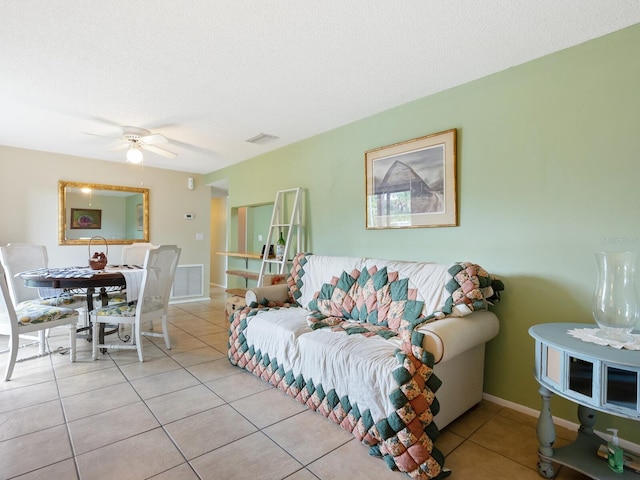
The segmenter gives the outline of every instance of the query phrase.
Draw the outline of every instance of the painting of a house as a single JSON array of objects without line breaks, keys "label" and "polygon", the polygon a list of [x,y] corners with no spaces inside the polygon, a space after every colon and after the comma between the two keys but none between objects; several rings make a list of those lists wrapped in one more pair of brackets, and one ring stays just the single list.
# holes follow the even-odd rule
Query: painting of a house
[{"label": "painting of a house", "polygon": [[451,132],[445,132],[453,138],[449,143],[432,139],[440,135],[425,137],[407,142],[403,152],[402,144],[391,146],[388,154],[381,153],[375,158],[370,158],[366,165],[371,173],[367,178],[367,211],[369,228],[387,228],[421,226],[433,226],[431,222],[439,222],[437,216],[447,215],[456,205],[447,205],[447,193],[450,199],[453,192],[455,149],[450,147],[455,140],[455,135]]},{"label": "painting of a house", "polygon": [[[378,210],[381,214],[424,213],[443,213],[444,207],[442,176],[431,186],[427,183],[427,179],[420,177],[412,167],[403,161],[395,160],[380,183],[376,185],[375,192],[378,202]],[[396,204],[392,205],[393,194],[396,194]]]}]

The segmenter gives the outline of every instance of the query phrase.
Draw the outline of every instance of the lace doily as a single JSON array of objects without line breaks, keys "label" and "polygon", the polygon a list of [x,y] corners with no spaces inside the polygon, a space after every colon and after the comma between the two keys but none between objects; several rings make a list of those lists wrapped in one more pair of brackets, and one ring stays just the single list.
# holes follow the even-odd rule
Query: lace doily
[{"label": "lace doily", "polygon": [[602,338],[596,334],[601,330],[598,328],[580,328],[578,329],[571,329],[567,331],[568,334],[583,341],[596,344],[610,346],[617,349],[640,350],[640,334],[631,334],[634,340],[627,342],[623,342]]}]

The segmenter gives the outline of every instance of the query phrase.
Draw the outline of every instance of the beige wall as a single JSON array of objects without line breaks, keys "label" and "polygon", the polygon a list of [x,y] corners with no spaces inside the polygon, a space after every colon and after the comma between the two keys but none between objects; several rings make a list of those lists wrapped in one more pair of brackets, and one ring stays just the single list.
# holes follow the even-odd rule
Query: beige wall
[{"label": "beige wall", "polygon": [[216,197],[211,199],[211,255],[210,278],[211,284],[225,287],[227,286],[225,270],[226,270],[226,257],[215,254],[218,252],[227,250],[226,243],[226,238],[227,220],[226,211],[227,197]]},{"label": "beige wall", "polygon": [[[139,187],[144,178],[144,187],[150,189],[150,242],[157,244],[175,244],[182,248],[180,264],[205,264],[205,292],[208,292],[210,260],[210,227],[211,189],[203,183],[201,175],[146,167],[142,178],[140,167],[124,163],[103,161],[37,151],[0,146],[0,244],[15,242],[30,242],[47,246],[50,266],[86,265],[88,258],[88,246],[58,246],[58,181],[62,180]],[[110,263],[119,263],[122,246],[114,245],[109,247],[108,255]],[[187,179],[190,175],[195,178],[195,190],[187,190]],[[184,220],[184,213],[193,213],[194,220]],[[196,233],[201,233],[203,240],[196,240]]]}]

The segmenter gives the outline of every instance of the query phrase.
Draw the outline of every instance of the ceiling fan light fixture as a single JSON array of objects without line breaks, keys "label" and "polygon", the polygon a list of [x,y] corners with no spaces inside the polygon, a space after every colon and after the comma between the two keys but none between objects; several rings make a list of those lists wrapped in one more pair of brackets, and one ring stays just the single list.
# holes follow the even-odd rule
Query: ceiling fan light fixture
[{"label": "ceiling fan light fixture", "polygon": [[126,156],[128,162],[133,164],[137,164],[141,163],[143,159],[143,155],[141,150],[137,146],[131,145],[128,150]]}]

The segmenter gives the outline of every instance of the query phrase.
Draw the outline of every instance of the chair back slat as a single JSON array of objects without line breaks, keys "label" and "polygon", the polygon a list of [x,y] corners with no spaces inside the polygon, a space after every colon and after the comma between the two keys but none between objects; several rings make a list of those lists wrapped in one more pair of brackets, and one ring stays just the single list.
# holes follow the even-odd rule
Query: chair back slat
[{"label": "chair back slat", "polygon": [[171,245],[164,245],[157,248],[148,250],[144,261],[145,271],[141,286],[138,304],[138,308],[140,313],[144,314],[164,309],[167,309],[172,285],[181,250],[177,246]]},{"label": "chair back slat", "polygon": [[39,342],[39,357],[50,353],[45,338],[45,333],[47,329],[64,325],[69,327],[69,337],[70,353],[69,358],[72,363],[76,361],[76,326],[78,314],[72,310],[63,308],[43,306],[37,303],[33,304],[29,303],[19,307],[17,313],[12,300],[10,290],[7,273],[0,263],[0,334],[9,336],[9,357],[4,376],[4,381],[10,381],[18,357],[19,339],[21,335],[29,335],[35,332],[40,332],[39,337],[24,337]]},{"label": "chair back slat", "polygon": [[17,320],[15,311],[12,302],[5,272],[0,264],[0,334],[5,335],[18,334],[15,330],[17,327]]},{"label": "chair back slat", "polygon": [[125,265],[137,265],[141,266],[144,264],[146,253],[148,250],[157,248],[159,246],[149,243],[134,243],[130,245],[125,245],[122,250],[121,263]]},{"label": "chair back slat", "polygon": [[39,299],[38,289],[25,286],[24,281],[15,275],[21,272],[31,270],[48,267],[48,258],[45,246],[26,243],[11,243],[5,246],[0,246],[0,261],[4,269],[6,276],[6,281],[9,289],[10,295],[14,305],[27,300]]}]

